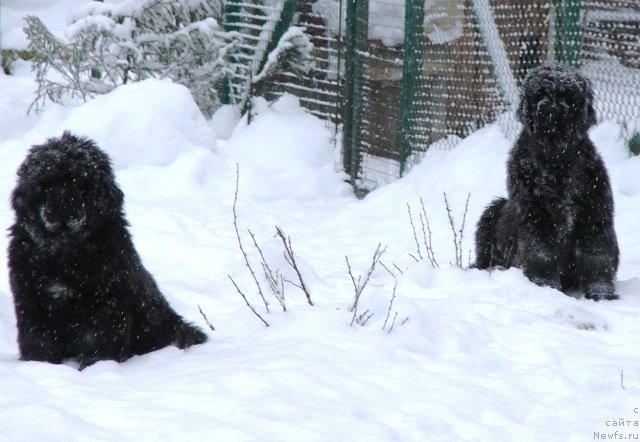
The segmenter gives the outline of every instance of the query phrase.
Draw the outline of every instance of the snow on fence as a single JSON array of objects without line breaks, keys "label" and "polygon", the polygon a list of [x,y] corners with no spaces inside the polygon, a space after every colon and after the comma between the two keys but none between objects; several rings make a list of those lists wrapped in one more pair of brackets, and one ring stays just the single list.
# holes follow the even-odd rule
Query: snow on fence
[{"label": "snow on fence", "polygon": [[[558,62],[579,66],[595,83],[599,118],[616,120],[629,129],[628,137],[640,130],[640,22],[640,3],[636,0],[344,0],[266,0],[247,2],[227,0],[229,7],[226,19],[234,29],[246,36],[248,61],[265,42],[265,29],[273,29],[284,4],[296,8],[289,25],[304,27],[313,45],[313,67],[305,75],[281,73],[270,80],[264,93],[270,100],[286,92],[297,95],[305,107],[328,122],[342,136],[343,166],[356,187],[365,191],[398,178],[430,148],[453,148],[461,138],[490,123],[498,121],[507,134],[514,136],[519,130],[512,113],[519,83],[530,68],[543,63]],[[239,90],[249,74],[240,66],[234,83]]]}]

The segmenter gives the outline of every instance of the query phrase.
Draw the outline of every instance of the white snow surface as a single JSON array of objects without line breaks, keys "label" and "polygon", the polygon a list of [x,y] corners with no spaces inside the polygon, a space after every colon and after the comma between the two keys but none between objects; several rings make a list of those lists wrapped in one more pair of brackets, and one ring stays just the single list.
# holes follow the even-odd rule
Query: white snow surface
[{"label": "white snow surface", "polygon": [[[126,196],[126,211],[137,250],[174,309],[209,332],[210,342],[183,351],[170,347],[120,363],[102,361],[80,372],[73,366],[19,361],[15,319],[6,265],[0,266],[0,441],[23,441],[587,441],[601,435],[640,435],[640,355],[640,236],[637,219],[640,212],[640,158],[628,156],[618,125],[603,122],[590,133],[608,165],[614,190],[621,261],[616,284],[621,300],[597,303],[532,284],[518,269],[488,272],[452,267],[456,255],[442,195],[445,191],[458,228],[462,221],[466,196],[471,193],[462,242],[465,265],[473,251],[473,230],[483,208],[496,196],[505,195],[505,163],[510,144],[496,124],[478,131],[452,150],[432,149],[408,175],[357,200],[336,163],[337,154],[324,123],[303,111],[296,98],[287,95],[273,105],[261,104],[250,126],[225,108],[224,115],[208,123],[199,113],[186,89],[168,82],[152,81],[128,85],[78,107],[47,106],[42,114],[25,116],[35,88],[29,69],[18,64],[15,76],[0,75],[0,224],[4,232],[14,220],[8,201],[17,169],[29,147],[68,130],[94,138],[114,159],[117,179]],[[270,309],[267,314],[237,245],[233,223],[236,170],[239,174],[237,204],[238,226],[255,269],[261,270],[247,228],[251,229],[270,264],[295,281],[274,235],[276,224],[288,234],[314,304],[310,307],[301,291],[286,282],[286,313],[263,284]],[[355,277],[365,274],[378,243],[388,247],[381,260],[398,280],[388,326],[383,330],[396,279],[379,265],[363,293],[359,309],[374,314],[364,326],[350,325],[354,291],[344,256],[348,256]],[[433,247],[440,269],[412,259],[416,248],[406,205],[410,205],[421,237],[417,213],[422,199],[429,217]],[[232,276],[270,327],[253,315],[227,277]],[[217,329],[209,331],[198,305]],[[6,249],[8,237],[1,235],[0,248]]]}]

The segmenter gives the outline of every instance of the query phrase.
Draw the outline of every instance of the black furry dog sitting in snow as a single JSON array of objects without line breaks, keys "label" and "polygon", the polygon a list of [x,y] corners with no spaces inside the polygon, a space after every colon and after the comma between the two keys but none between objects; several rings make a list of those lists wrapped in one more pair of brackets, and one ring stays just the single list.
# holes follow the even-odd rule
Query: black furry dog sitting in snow
[{"label": "black furry dog sitting in snow", "polygon": [[17,185],[11,197],[16,221],[10,229],[10,243],[8,253],[10,281],[14,299],[21,359],[60,363],[67,359],[76,359],[81,369],[100,360],[123,361],[130,357],[172,345],[182,348],[205,342],[208,338],[201,330],[183,320],[164,299],[151,275],[144,268],[132,242],[123,210],[123,194],[116,183],[109,158],[90,140],[65,132],[61,138],[49,139],[45,144],[32,147],[18,171]]},{"label": "black furry dog sitting in snow", "polygon": [[587,298],[596,300],[617,298],[613,283],[619,262],[619,252],[614,226],[614,203],[608,175],[604,164],[588,136],[587,130],[596,123],[591,83],[574,69],[557,65],[536,67],[528,73],[524,81],[517,116],[524,126],[510,154],[507,165],[507,184],[508,198],[498,198],[487,207],[478,222],[476,234],[476,267],[482,269],[498,266],[507,268],[513,266],[522,268],[526,276],[538,285],[547,285],[565,291],[583,289]]}]

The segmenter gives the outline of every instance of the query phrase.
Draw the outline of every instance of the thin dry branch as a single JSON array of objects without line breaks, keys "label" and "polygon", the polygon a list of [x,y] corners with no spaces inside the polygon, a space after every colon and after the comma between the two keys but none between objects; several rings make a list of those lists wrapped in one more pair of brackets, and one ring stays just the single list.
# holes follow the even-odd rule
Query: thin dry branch
[{"label": "thin dry branch", "polygon": [[[396,275],[381,261],[380,260],[380,265],[394,278],[396,278]],[[397,269],[397,266],[396,267]]]},{"label": "thin dry branch", "polygon": [[422,227],[423,239],[428,259],[433,267],[435,268],[439,267],[433,250],[432,241],[432,232],[430,228],[430,223],[426,211],[423,199],[420,196],[421,209],[422,211],[419,215]]},{"label": "thin dry branch", "polygon": [[250,229],[246,229],[251,237],[255,248],[257,249],[260,256],[264,275],[274,296],[280,304],[284,312],[286,312],[286,308],[284,294],[284,288],[283,279],[278,270],[273,271],[269,265],[264,255],[262,250],[258,244],[254,234]]},{"label": "thin dry branch", "polygon": [[214,326],[210,323],[207,317],[203,311],[200,305],[198,305],[198,307],[199,311],[203,318],[204,318],[205,322],[212,331],[216,331],[215,330]]},{"label": "thin dry branch", "polygon": [[276,226],[276,234],[282,242],[285,249],[284,257],[286,261],[289,265],[295,272],[298,278],[299,284],[296,284],[291,281],[284,279],[286,281],[299,288],[303,291],[306,297],[308,304],[312,306],[314,305],[311,299],[310,291],[305,284],[297,263],[295,259],[295,254],[294,254],[290,237],[286,236],[280,227]]},{"label": "thin dry branch", "polygon": [[[353,284],[354,290],[356,294],[356,302],[359,295],[359,288],[360,276],[358,277],[358,281],[357,283],[353,275],[348,256],[345,255],[345,258],[348,269],[348,273],[350,276],[351,280]],[[353,311],[353,309],[355,305],[354,303],[354,306],[350,307],[349,311]]]},{"label": "thin dry branch", "polygon": [[435,257],[432,242],[432,232],[430,226],[423,199],[420,198],[421,209],[418,214],[422,231],[422,246],[418,237],[418,233],[414,222],[413,215],[410,204],[407,202],[407,208],[412,229],[414,241],[416,245],[417,256],[409,252],[409,256],[417,262],[423,261],[425,258],[421,250],[424,249],[427,259],[433,268],[437,268],[439,265]]},{"label": "thin dry branch", "polygon": [[[397,318],[398,312],[395,312],[395,314],[391,325],[388,331],[388,334],[390,334],[394,327]],[[410,318],[407,316],[400,324],[400,326],[402,326],[406,324],[409,320]]]},{"label": "thin dry branch", "polygon": [[421,251],[420,244],[418,240],[417,234],[413,219],[413,216],[411,211],[411,207],[409,203],[407,203],[407,208],[411,225],[413,233],[413,235],[416,246],[417,253],[420,259],[419,260],[414,256],[410,254],[414,260],[418,261],[423,259],[423,257]]},{"label": "thin dry branch", "polygon": [[396,311],[390,327],[388,331],[389,335],[393,329],[397,318],[398,312]]},{"label": "thin dry branch", "polygon": [[228,275],[229,278],[233,284],[237,291],[242,297],[247,305],[251,310],[265,325],[265,326],[269,327],[269,324],[258,313],[249,302],[244,294],[240,289],[239,287],[230,275]]},{"label": "thin dry branch", "polygon": [[465,209],[463,214],[461,226],[459,230],[456,230],[455,224],[450,206],[447,197],[446,193],[443,192],[444,200],[449,222],[453,236],[454,245],[455,249],[455,254],[456,260],[455,265],[460,268],[463,268],[462,261],[462,243],[464,227],[466,221],[466,217],[468,212],[468,205],[470,197],[469,193],[466,200]]},{"label": "thin dry branch", "polygon": [[388,312],[383,325],[382,330],[385,330],[386,327],[390,316],[391,314],[393,304],[396,297],[397,282],[397,278],[395,282],[393,288],[392,297],[389,304]]},{"label": "thin dry branch", "polygon": [[373,312],[370,312],[370,310],[367,310],[360,315],[359,315],[355,322],[359,325],[361,326],[365,326],[366,324],[371,318],[374,314]]},{"label": "thin dry branch", "polygon": [[467,199],[466,199],[464,212],[462,218],[461,226],[459,232],[460,236],[459,237],[460,261],[460,267],[462,267],[462,244],[464,229],[468,212],[468,209],[470,197],[470,193],[468,193]]},{"label": "thin dry branch", "polygon": [[360,275],[356,281],[354,276],[352,270],[348,257],[345,256],[349,274],[353,284],[355,293],[354,302],[349,311],[353,312],[353,316],[351,322],[351,326],[356,321],[358,304],[362,293],[369,281],[371,276],[375,270],[375,267],[386,250],[386,245],[384,249],[381,249],[381,243],[379,243],[373,255],[371,264],[364,278]]},{"label": "thin dry branch", "polygon": [[253,269],[250,263],[247,255],[242,244],[241,238],[238,227],[237,218],[238,220],[236,208],[238,196],[239,182],[239,166],[240,165],[236,164],[236,182],[233,206],[232,208],[233,212],[234,221],[233,222],[235,232],[238,244],[243,256],[245,263],[249,270],[257,288],[259,294],[262,299],[265,306],[267,313],[269,310],[268,303],[263,293],[261,286]]}]

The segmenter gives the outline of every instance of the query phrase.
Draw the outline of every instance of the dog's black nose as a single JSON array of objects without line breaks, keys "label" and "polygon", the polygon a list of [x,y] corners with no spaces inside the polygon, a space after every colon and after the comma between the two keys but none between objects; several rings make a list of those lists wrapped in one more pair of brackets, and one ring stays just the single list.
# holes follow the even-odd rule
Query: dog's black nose
[{"label": "dog's black nose", "polygon": [[556,109],[556,106],[553,100],[551,100],[548,96],[544,96],[538,101],[537,106],[536,113],[540,114],[544,113],[548,114]]},{"label": "dog's black nose", "polygon": [[537,102],[534,114],[534,128],[536,131],[545,130],[547,133],[553,125],[552,122],[558,118],[558,108],[555,102],[548,97],[546,95]]},{"label": "dog's black nose", "polygon": [[569,116],[569,105],[564,101],[560,99],[553,99],[547,96],[545,96],[538,101],[534,114],[534,131],[543,131],[549,134],[555,132],[558,128]]}]

